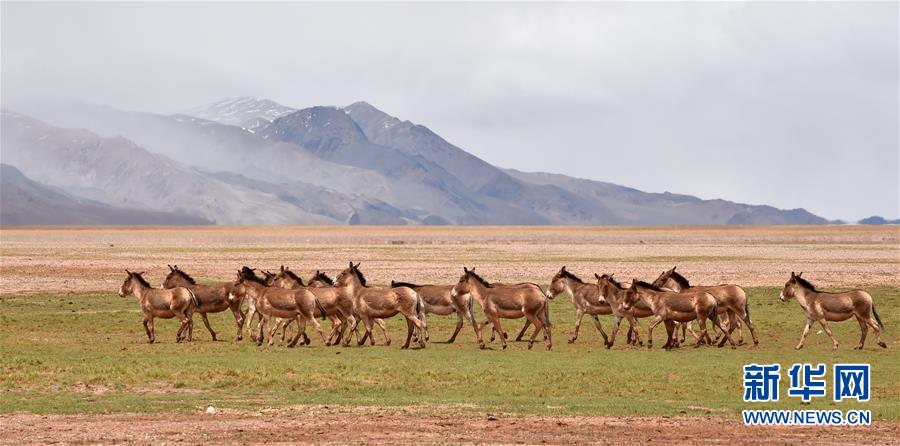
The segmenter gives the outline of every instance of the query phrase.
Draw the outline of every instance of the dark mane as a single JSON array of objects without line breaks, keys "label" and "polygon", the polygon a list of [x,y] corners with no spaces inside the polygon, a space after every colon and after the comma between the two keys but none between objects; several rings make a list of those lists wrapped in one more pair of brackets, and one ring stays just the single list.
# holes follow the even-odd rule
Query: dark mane
[{"label": "dark mane", "polygon": [[564,269],[560,271],[560,276],[564,278],[568,278],[575,281],[579,283],[584,283],[583,281],[572,273],[567,270]]},{"label": "dark mane", "polygon": [[391,288],[402,287],[417,288],[421,286],[412,283],[399,281],[392,281],[391,284]]},{"label": "dark mane", "polygon": [[673,271],[671,275],[670,274],[670,278],[677,282],[682,288],[690,288],[690,284],[689,282],[686,278],[676,271]]},{"label": "dark mane", "polygon": [[365,277],[361,271],[355,267],[351,267],[351,271],[355,274],[362,286],[367,286]]},{"label": "dark mane", "polygon": [[624,289],[624,288],[620,282],[611,275],[607,275],[606,274],[602,275],[605,276],[608,281],[615,286],[620,289]]},{"label": "dark mane", "polygon": [[245,266],[241,271],[241,277],[245,280],[254,282],[259,284],[265,287],[267,285],[265,280],[258,277],[253,271],[253,270]]},{"label": "dark mane", "polygon": [[820,291],[816,289],[814,285],[805,279],[799,276],[794,276],[794,278],[798,284],[799,284],[803,287],[808,289],[809,291],[818,292]]},{"label": "dark mane", "polygon": [[635,281],[632,286],[635,287],[641,287],[649,289],[656,291],[664,291],[658,287],[646,282],[642,281]]},{"label": "dark mane", "polygon": [[286,268],[282,270],[282,273],[289,278],[297,282],[300,286],[304,286],[304,284],[303,280],[292,271]]},{"label": "dark mane", "polygon": [[130,273],[132,278],[133,278],[138,281],[139,284],[144,287],[148,288],[152,288],[152,286],[142,277],[141,273]]},{"label": "dark mane", "polygon": [[177,274],[181,276],[184,280],[190,284],[195,285],[196,285],[196,281],[189,275],[185,272],[179,269],[176,269],[171,272]]},{"label": "dark mane", "polygon": [[474,278],[479,282],[485,287],[488,288],[492,287],[490,283],[489,283],[476,273],[472,270],[468,270],[467,273],[470,276]]},{"label": "dark mane", "polygon": [[317,279],[321,280],[329,285],[334,285],[334,281],[327,274],[323,272],[317,272],[317,274],[310,280],[313,281]]}]

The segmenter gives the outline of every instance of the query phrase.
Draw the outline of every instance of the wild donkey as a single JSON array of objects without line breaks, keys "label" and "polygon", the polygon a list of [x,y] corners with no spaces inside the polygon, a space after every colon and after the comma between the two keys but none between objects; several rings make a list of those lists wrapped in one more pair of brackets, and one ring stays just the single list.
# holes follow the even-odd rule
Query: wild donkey
[{"label": "wild donkey", "polygon": [[629,322],[629,329],[627,337],[627,344],[644,345],[637,330],[638,324],[636,319],[648,317],[654,314],[650,308],[644,301],[640,300],[636,301],[627,309],[625,307],[626,294],[631,285],[620,284],[611,274],[595,275],[596,281],[601,294],[610,306],[615,318],[615,323],[609,341],[606,346],[609,350],[613,345],[622,320],[623,318]]},{"label": "wild donkey", "polygon": [[[421,299],[424,305],[424,310],[426,314],[448,315],[456,314],[457,318],[457,323],[453,333],[446,343],[453,343],[464,324],[464,319],[468,319],[472,325],[477,337],[477,324],[472,313],[471,303],[471,299],[458,299],[452,296],[453,285],[418,285],[406,282],[391,281],[391,287],[393,288],[405,286],[415,290]],[[426,325],[426,341],[430,340]]]},{"label": "wild donkey", "polygon": [[818,321],[833,343],[833,348],[837,349],[839,344],[832,332],[826,324],[826,321],[843,321],[855,316],[860,326],[861,334],[859,342],[855,349],[863,349],[869,325],[875,330],[877,344],[883,348],[887,348],[886,344],[881,340],[880,336],[883,325],[878,314],[875,310],[874,301],[870,294],[863,290],[853,290],[839,293],[823,292],[816,289],[814,285],[801,277],[802,272],[796,275],[792,272],[781,293],[780,298],[783,302],[795,297],[806,314],[807,321],[796,349],[801,349],[813,323]]},{"label": "wild donkey", "polygon": [[229,301],[228,297],[231,292],[232,283],[228,282],[206,285],[197,284],[195,280],[185,272],[179,269],[177,265],[167,265],[170,271],[163,284],[164,288],[169,289],[183,287],[190,289],[195,295],[199,303],[196,312],[200,313],[201,317],[213,340],[217,341],[217,337],[208,320],[207,313],[217,313],[230,309],[234,316],[237,327],[237,340],[242,340],[242,331],[245,315],[241,309],[242,301]]},{"label": "wild donkey", "polygon": [[576,310],[576,317],[574,331],[568,342],[573,344],[577,339],[582,319],[586,313],[590,316],[604,340],[604,345],[609,345],[609,339],[601,324],[598,315],[608,315],[613,314],[613,310],[600,291],[600,287],[594,283],[586,283],[570,272],[563,266],[552,278],[547,291],[549,297],[553,298],[566,291],[571,297],[572,303]]},{"label": "wild donkey", "polygon": [[[417,340],[421,348],[426,348],[425,332],[426,328],[424,308],[422,301],[414,290],[407,287],[383,288],[367,287],[365,278],[359,268],[359,262],[355,266],[351,261],[348,268],[344,269],[337,277],[335,286],[352,299],[354,312],[363,322],[366,332],[362,338],[358,341],[358,345],[363,345],[368,336],[373,346],[372,329],[375,319],[382,319],[392,317],[398,314],[402,314],[406,320],[408,329],[406,340],[402,348],[408,348],[414,331],[418,331]],[[349,336],[344,341],[346,346],[350,341]]]},{"label": "wild donkey", "polygon": [[528,348],[532,349],[535,338],[541,331],[545,331],[548,351],[552,348],[552,338],[548,298],[537,284],[526,283],[515,285],[491,285],[473,271],[464,267],[464,273],[452,290],[452,295],[457,296],[469,294],[480,304],[487,320],[483,322],[477,331],[479,347],[483,349],[485,347],[482,337],[483,328],[490,323],[497,333],[501,333],[500,338],[503,350],[507,348],[506,338],[500,324],[500,318],[515,319],[524,317],[536,327],[529,342]]},{"label": "wild donkey", "polygon": [[133,293],[138,298],[144,317],[143,324],[150,344],[155,342],[154,318],[168,319],[176,317],[181,321],[181,325],[176,335],[176,342],[180,342],[187,336],[188,341],[192,340],[191,331],[193,311],[200,305],[192,290],[182,287],[178,287],[170,289],[155,289],[142,277],[142,273],[134,273],[126,270],[127,276],[118,293],[121,298]]},{"label": "wild donkey", "polygon": [[[754,344],[758,346],[759,340],[755,328],[749,316],[748,300],[745,292],[740,286],[727,284],[711,286],[691,286],[687,279],[676,271],[676,266],[662,273],[652,285],[667,288],[678,292],[701,291],[708,292],[716,298],[719,314],[727,314],[728,328],[723,327],[716,323],[718,327],[730,335],[735,328],[739,328],[738,319],[743,320],[750,331]],[[723,346],[727,339],[723,336],[719,342],[719,346]],[[743,343],[743,333],[742,328],[739,332],[740,343]],[[685,326],[690,329],[690,322]]]},{"label": "wild donkey", "polygon": [[[349,326],[355,325],[356,320],[353,315],[352,300],[335,288],[333,280],[324,273],[318,270],[308,284],[304,285],[303,280],[289,269],[282,265],[279,273],[273,274],[266,271],[266,283],[270,286],[274,286],[289,289],[306,289],[315,295],[325,311],[323,315],[318,309],[315,316],[320,317],[326,317],[332,321],[332,329],[326,345],[334,345],[338,344]],[[384,323],[379,318],[377,322],[385,330]]]},{"label": "wild donkey", "polygon": [[[272,317],[295,320],[299,328],[297,333],[287,346],[294,347],[305,332],[306,323],[311,322],[323,341],[327,342],[321,327],[316,320],[314,315],[317,308],[324,313],[315,295],[305,289],[295,290],[267,286],[265,282],[254,275],[249,274],[245,271],[239,270],[232,289],[232,298],[247,299],[251,311],[259,312],[261,319],[259,327],[259,333],[255,340],[259,346],[264,340],[264,330]],[[273,325],[269,333],[269,345],[274,345],[274,336],[277,326]]]},{"label": "wild donkey", "polygon": [[[706,323],[707,317],[717,324],[718,310],[716,299],[707,292],[681,292],[665,291],[653,285],[634,279],[631,287],[626,291],[623,307],[626,312],[639,301],[644,302],[651,310],[655,316],[648,329],[648,348],[652,348],[652,330],[660,323],[665,322],[668,338],[664,348],[671,348],[675,346],[675,342],[673,338],[674,322],[689,322],[697,319],[701,329],[700,338],[694,347],[699,347],[704,341],[709,339]],[[725,336],[734,348],[734,343],[726,332]]]}]

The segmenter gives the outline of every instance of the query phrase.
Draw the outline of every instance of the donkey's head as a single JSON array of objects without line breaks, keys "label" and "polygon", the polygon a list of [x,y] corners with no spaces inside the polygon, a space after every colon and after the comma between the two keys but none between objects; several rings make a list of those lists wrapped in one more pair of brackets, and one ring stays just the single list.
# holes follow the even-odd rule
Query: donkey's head
[{"label": "donkey's head", "polygon": [[262,270],[263,276],[263,280],[267,286],[272,287],[272,286],[276,286],[276,282],[278,274],[274,273],[272,273],[266,270]]},{"label": "donkey's head", "polygon": [[167,265],[170,270],[163,283],[163,288],[172,288],[182,286],[195,285],[196,281],[186,273],[179,269],[177,265]]},{"label": "donkey's head", "polygon": [[122,298],[134,293],[137,288],[152,288],[149,284],[142,276],[143,272],[138,273],[132,272],[126,269],[127,276],[120,288],[118,295]]},{"label": "donkey's head", "polygon": [[354,265],[352,261],[349,262],[349,267],[343,270],[337,277],[335,282],[335,286],[342,287],[353,285],[360,286],[366,286],[366,280],[362,273],[359,269],[360,263]]},{"label": "donkey's head", "polygon": [[654,292],[664,291],[656,286],[642,281],[638,279],[634,278],[630,286],[625,293],[622,305],[624,310],[628,311],[639,301],[648,297]]},{"label": "donkey's head", "polygon": [[490,287],[490,284],[482,278],[475,272],[474,268],[470,269],[464,266],[464,273],[460,278],[458,282],[451,291],[451,296],[458,296],[468,294],[470,294],[475,288],[480,286],[485,288]]},{"label": "donkey's head", "polygon": [[571,275],[572,274],[567,271],[565,266],[562,266],[560,270],[552,277],[550,284],[547,290],[548,295],[554,297],[565,292],[567,287],[568,281]]},{"label": "donkey's head", "polygon": [[781,301],[785,302],[790,299],[805,291],[816,291],[815,287],[809,282],[801,277],[803,273],[801,272],[797,274],[791,271],[791,276],[782,289],[780,296]]}]

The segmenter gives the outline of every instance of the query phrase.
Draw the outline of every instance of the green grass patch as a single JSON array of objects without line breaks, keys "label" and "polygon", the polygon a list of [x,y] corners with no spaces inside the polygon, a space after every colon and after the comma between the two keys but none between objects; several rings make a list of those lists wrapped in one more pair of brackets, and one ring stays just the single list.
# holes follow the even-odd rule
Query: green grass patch
[{"label": "green grass patch", "polygon": [[[405,323],[397,317],[388,322],[395,343],[389,347],[324,347],[318,338],[311,347],[260,349],[246,340],[234,343],[235,325],[230,312],[211,315],[211,323],[224,341],[212,343],[199,317],[195,319],[194,343],[174,344],[177,322],[157,320],[157,345],[147,345],[136,300],[107,294],[3,296],[0,317],[0,412],[71,413],[174,412],[196,411],[210,405],[227,408],[252,409],[303,404],[449,407],[454,412],[497,412],[518,414],[597,415],[709,415],[733,418],[750,405],[742,402],[742,366],[749,363],[780,363],[785,370],[796,362],[827,363],[830,376],[832,363],[872,363],[873,397],[869,403],[832,402],[830,394],[807,405],[786,396],[788,378],[783,371],[780,403],[752,405],[759,408],[870,409],[877,420],[900,420],[900,356],[900,288],[871,288],[886,328],[887,351],[875,346],[871,331],[865,351],[852,351],[860,332],[855,320],[830,324],[842,345],[837,351],[816,325],[803,351],[794,351],[805,317],[796,302],[781,303],[776,288],[749,288],[751,314],[761,335],[760,348],[685,348],[671,352],[623,347],[621,343],[611,350],[602,349],[599,332],[585,319],[577,344],[566,344],[574,323],[574,311],[565,295],[553,300],[554,349],[548,353],[541,342],[530,352],[524,343],[511,342],[508,351],[500,351],[497,341],[484,351],[478,350],[471,327],[466,326],[454,345],[443,343],[451,332],[456,318],[430,316],[432,343],[424,350],[399,350],[405,334]],[[514,336],[524,321],[504,321],[504,328]],[[663,344],[664,329],[656,331],[656,346]],[[609,332],[611,316],[601,318]],[[383,340],[376,328],[377,343]]]}]

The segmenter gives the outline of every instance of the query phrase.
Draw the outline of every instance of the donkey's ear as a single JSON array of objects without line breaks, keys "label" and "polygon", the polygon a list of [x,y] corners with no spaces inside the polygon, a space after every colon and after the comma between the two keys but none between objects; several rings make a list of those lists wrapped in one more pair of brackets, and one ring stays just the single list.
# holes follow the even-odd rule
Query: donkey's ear
[{"label": "donkey's ear", "polygon": [[594,274],[595,278],[598,280],[602,277],[599,274],[595,273]]},{"label": "donkey's ear", "polygon": [[174,268],[171,266],[173,265],[167,264],[167,266],[170,270],[170,271],[174,272]]},{"label": "donkey's ear", "polygon": [[357,264],[353,267],[356,268],[358,269],[361,264],[361,262],[357,262]]},{"label": "donkey's ear", "polygon": [[561,271],[565,271],[566,270],[566,266],[564,266],[566,265],[562,266]]},{"label": "donkey's ear", "polygon": [[803,273],[804,272],[801,272],[797,274],[797,277],[801,277]]},{"label": "donkey's ear", "polygon": [[283,273],[285,270],[285,269],[284,265],[282,265],[281,264],[280,269]]},{"label": "donkey's ear", "polygon": [[125,272],[130,276],[132,273],[127,269],[125,269]]},{"label": "donkey's ear", "polygon": [[795,274],[796,273],[792,271],[791,274],[791,276],[792,278],[796,276]]},{"label": "donkey's ear", "polygon": [[673,265],[672,271],[674,272],[676,270],[677,266],[678,265],[674,266]]},{"label": "donkey's ear", "polygon": [[468,273],[469,272],[468,268],[464,266],[464,273]]}]

